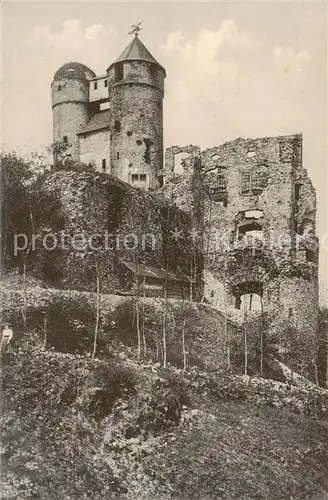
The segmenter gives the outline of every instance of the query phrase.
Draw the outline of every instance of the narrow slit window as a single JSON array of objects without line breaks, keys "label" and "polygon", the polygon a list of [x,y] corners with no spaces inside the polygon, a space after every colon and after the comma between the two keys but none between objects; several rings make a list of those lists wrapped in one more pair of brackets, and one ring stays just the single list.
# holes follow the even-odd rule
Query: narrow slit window
[{"label": "narrow slit window", "polygon": [[298,202],[300,198],[301,189],[302,185],[300,184],[296,184],[295,187],[295,201]]}]

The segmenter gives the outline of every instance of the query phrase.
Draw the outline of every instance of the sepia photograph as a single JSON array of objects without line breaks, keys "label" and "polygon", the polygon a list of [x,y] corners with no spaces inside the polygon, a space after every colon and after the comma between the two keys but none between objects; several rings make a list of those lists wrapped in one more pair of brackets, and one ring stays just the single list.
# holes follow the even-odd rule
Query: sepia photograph
[{"label": "sepia photograph", "polygon": [[231,1],[133,1],[1,0],[0,202],[1,206],[0,348],[1,420],[0,461],[2,500],[328,500],[328,317],[327,2]]}]

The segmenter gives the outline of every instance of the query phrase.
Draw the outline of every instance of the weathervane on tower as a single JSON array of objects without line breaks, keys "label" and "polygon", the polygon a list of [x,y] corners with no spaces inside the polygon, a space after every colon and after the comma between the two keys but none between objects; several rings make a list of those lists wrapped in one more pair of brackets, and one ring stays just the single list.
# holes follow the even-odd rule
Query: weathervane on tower
[{"label": "weathervane on tower", "polygon": [[138,36],[140,31],[142,30],[141,26],[141,22],[138,23],[134,25],[131,25],[131,29],[132,28],[130,32],[129,33],[130,35],[134,34],[134,36]]}]

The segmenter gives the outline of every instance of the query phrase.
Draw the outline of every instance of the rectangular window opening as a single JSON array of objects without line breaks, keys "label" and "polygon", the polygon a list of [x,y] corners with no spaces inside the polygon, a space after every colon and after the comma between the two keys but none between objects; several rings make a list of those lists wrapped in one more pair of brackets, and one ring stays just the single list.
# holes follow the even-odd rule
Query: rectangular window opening
[{"label": "rectangular window opening", "polygon": [[116,63],[115,66],[115,81],[121,81],[123,78],[123,63]]},{"label": "rectangular window opening", "polygon": [[106,78],[104,81],[104,87],[108,87],[108,81]]},{"label": "rectangular window opening", "polygon": [[118,160],[120,158],[120,154],[121,153],[117,152],[116,157]]},{"label": "rectangular window opening", "polygon": [[98,82],[94,82],[94,90],[97,90],[98,86]]},{"label": "rectangular window opening", "polygon": [[102,170],[105,171],[106,169],[106,159],[102,159]]},{"label": "rectangular window opening", "polygon": [[131,183],[136,186],[139,187],[143,188],[148,187],[148,175],[146,174],[142,174],[135,173],[131,174]]},{"label": "rectangular window opening", "polygon": [[63,136],[63,142],[66,144],[68,144],[68,136],[64,135],[66,136]]},{"label": "rectangular window opening", "polygon": [[300,198],[300,194],[302,185],[300,184],[295,184],[295,201],[298,202]]},{"label": "rectangular window opening", "polygon": [[311,250],[307,249],[306,250],[306,261],[309,262],[315,262],[316,259],[315,252]]}]

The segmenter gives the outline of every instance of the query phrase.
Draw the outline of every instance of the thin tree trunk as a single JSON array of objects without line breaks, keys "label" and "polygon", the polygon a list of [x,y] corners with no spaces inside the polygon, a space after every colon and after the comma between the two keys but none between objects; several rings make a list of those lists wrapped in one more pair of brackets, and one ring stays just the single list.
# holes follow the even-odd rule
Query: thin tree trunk
[{"label": "thin tree trunk", "polygon": [[317,363],[315,362],[314,362],[315,378],[315,382],[317,386],[319,386],[318,371]]},{"label": "thin tree trunk", "polygon": [[163,367],[166,368],[167,360],[167,355],[166,336],[166,319],[167,299],[167,281],[166,279],[164,291],[165,298],[163,316],[163,339],[162,337],[163,345]]},{"label": "thin tree trunk", "polygon": [[142,330],[143,348],[143,353],[145,359],[147,355],[147,350],[145,332],[145,276],[143,279],[143,293],[142,312]]},{"label": "thin tree trunk", "polygon": [[185,327],[186,321],[184,318],[183,322],[182,333],[182,341],[183,359],[183,371],[186,371],[187,365],[187,357],[185,347]]},{"label": "thin tree trunk", "polygon": [[140,320],[139,303],[139,299],[137,299],[136,308],[136,325],[137,329],[138,347],[138,351],[137,358],[139,362],[141,358],[141,341],[140,324]]},{"label": "thin tree trunk", "polygon": [[46,350],[47,338],[47,318],[46,313],[44,317],[43,333],[44,337],[43,342],[43,346],[44,350]]},{"label": "thin tree trunk", "polygon": [[97,281],[96,302],[96,320],[94,338],[92,357],[93,358],[94,358],[96,353],[98,336],[99,323],[100,315],[100,281],[99,270],[97,267]]},{"label": "thin tree trunk", "polygon": [[227,319],[226,310],[225,308],[224,315],[224,335],[227,358],[227,366],[230,367],[230,342],[228,337],[227,328]]},{"label": "thin tree trunk", "polygon": [[264,316],[263,299],[262,295],[260,295],[261,313],[261,321],[260,340],[260,375],[262,378],[263,374],[263,367],[264,347]]},{"label": "thin tree trunk", "polygon": [[23,306],[23,311],[22,309],[23,315],[23,321],[24,333],[27,333],[27,284],[26,267],[26,263],[27,255],[24,256],[23,267],[23,301],[24,299]]},{"label": "thin tree trunk", "polygon": [[247,313],[247,304],[245,294],[244,297],[244,374],[246,378],[248,374],[248,350],[247,331],[246,321]]}]

